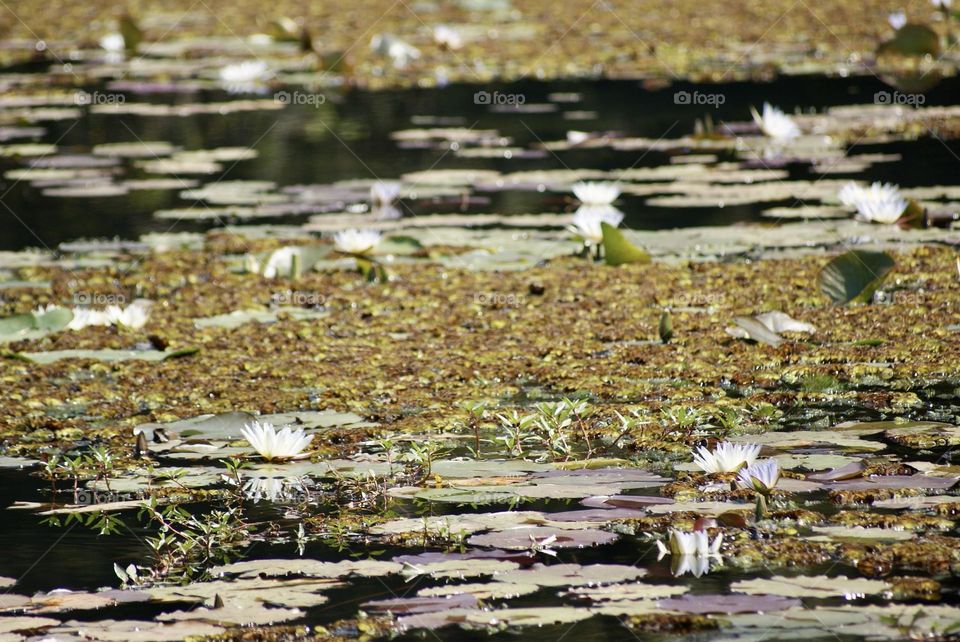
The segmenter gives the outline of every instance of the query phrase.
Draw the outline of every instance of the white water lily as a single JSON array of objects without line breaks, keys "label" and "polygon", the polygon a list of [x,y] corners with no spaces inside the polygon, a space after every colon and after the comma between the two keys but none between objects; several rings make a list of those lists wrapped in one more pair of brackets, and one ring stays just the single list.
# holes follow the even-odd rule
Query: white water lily
[{"label": "white water lily", "polygon": [[301,248],[288,246],[277,249],[271,253],[266,262],[263,268],[263,276],[267,278],[274,278],[290,276],[294,265],[295,257],[303,258]]},{"label": "white water lily", "polygon": [[266,63],[259,61],[246,61],[227,65],[219,70],[219,80],[230,93],[238,93],[259,91],[263,89],[262,83],[270,77],[270,73]]},{"label": "white water lily", "polygon": [[760,461],[740,470],[738,474],[737,483],[743,488],[756,491],[760,493],[767,493],[775,488],[780,478],[780,467],[776,460],[772,459]]},{"label": "white water lily", "polygon": [[778,140],[790,140],[801,136],[801,130],[794,120],[778,108],[771,105],[765,101],[762,113],[758,113],[755,109],[751,108],[752,115],[754,120],[764,134],[769,137]]},{"label": "white water lily", "polygon": [[737,472],[741,467],[753,465],[760,452],[762,446],[754,444],[737,444],[729,442],[721,442],[713,452],[702,446],[698,448],[694,456],[694,463],[706,473]]},{"label": "white water lily", "polygon": [[114,325],[127,327],[135,329],[141,328],[148,322],[152,302],[147,300],[137,300],[125,308],[115,305],[108,306],[105,311],[110,323]]},{"label": "white water lily", "polygon": [[657,540],[659,555],[658,559],[662,559],[665,555],[684,556],[699,558],[719,557],[723,536],[719,534],[711,543],[707,532],[700,530],[692,532],[687,532],[671,529],[669,536],[669,547],[660,540]]},{"label": "white water lily", "polygon": [[272,423],[255,421],[244,426],[241,431],[243,436],[260,456],[269,461],[294,459],[302,456],[314,437],[306,435],[302,427],[294,430],[292,426],[275,427]]},{"label": "white water lily", "polygon": [[900,194],[898,186],[891,184],[876,182],[872,183],[869,188],[865,188],[853,182],[849,182],[840,190],[838,197],[845,206],[855,209],[859,218],[864,221],[891,224],[900,219],[908,205],[907,200]]},{"label": "white water lily", "polygon": [[391,58],[393,65],[397,68],[403,68],[413,60],[417,59],[421,56],[421,52],[415,47],[390,34],[376,34],[371,38],[370,45],[371,49],[377,54]]},{"label": "white water lily", "polygon": [[907,18],[905,12],[901,11],[890,13],[888,16],[888,21],[891,27],[895,30],[899,30],[907,24]]},{"label": "white water lily", "polygon": [[99,46],[107,52],[111,54],[122,54],[126,48],[124,36],[119,33],[110,33],[99,39]]},{"label": "white water lily", "polygon": [[391,206],[399,197],[401,190],[401,183],[397,181],[378,181],[371,185],[370,192],[370,197],[371,203],[374,208],[381,208]]},{"label": "white water lily", "polygon": [[452,50],[460,49],[463,45],[463,38],[459,31],[447,25],[436,25],[433,30],[433,39],[439,45],[444,48]]},{"label": "white water lily", "polygon": [[620,188],[618,184],[614,182],[588,182],[582,181],[573,184],[571,189],[576,197],[584,205],[609,205],[614,202],[620,193]]},{"label": "white water lily", "polygon": [[34,315],[40,316],[49,312],[61,309],[68,309],[72,315],[71,321],[67,324],[66,329],[74,331],[93,326],[121,326],[138,329],[144,326],[148,320],[152,302],[145,299],[138,299],[125,308],[118,305],[111,305],[104,309],[62,307],[54,304],[48,304],[33,311]]},{"label": "white water lily", "polygon": [[341,252],[351,254],[360,255],[372,253],[381,240],[381,236],[380,232],[373,230],[368,230],[349,229],[334,234],[334,241],[336,249]]},{"label": "white water lily", "polygon": [[606,223],[614,227],[618,226],[622,221],[624,217],[623,213],[611,206],[591,206],[583,205],[575,213],[569,231],[580,236],[591,244],[597,245],[601,243],[603,239],[601,223]]}]

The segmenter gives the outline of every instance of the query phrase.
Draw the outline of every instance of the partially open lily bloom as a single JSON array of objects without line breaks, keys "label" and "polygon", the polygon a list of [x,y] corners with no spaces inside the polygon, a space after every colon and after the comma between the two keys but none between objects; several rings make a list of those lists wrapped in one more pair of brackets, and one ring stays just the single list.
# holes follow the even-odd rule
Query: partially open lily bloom
[{"label": "partially open lily bloom", "polygon": [[676,556],[686,556],[702,558],[719,557],[723,536],[719,534],[711,543],[708,533],[702,530],[687,532],[671,529],[669,536],[669,547],[658,539],[659,559],[668,554]]},{"label": "partially open lily bloom", "polygon": [[293,429],[290,425],[278,428],[268,422],[255,421],[244,426],[241,431],[243,436],[260,456],[269,461],[278,461],[294,459],[304,456],[304,452],[314,437],[306,435],[302,428]]},{"label": "partially open lily bloom", "polygon": [[721,442],[713,452],[702,446],[697,449],[694,456],[694,463],[706,473],[714,473],[737,472],[741,467],[753,465],[760,452],[762,446],[754,444],[736,444],[729,442]]},{"label": "partially open lily bloom", "polygon": [[301,249],[297,247],[287,246],[278,249],[271,253],[266,262],[263,268],[263,276],[267,278],[274,278],[290,276],[293,270],[295,256],[303,257]]},{"label": "partially open lily bloom", "polygon": [[378,181],[371,185],[370,194],[371,205],[375,208],[379,208],[391,206],[399,197],[401,189],[401,183],[397,181]]},{"label": "partially open lily bloom", "polygon": [[585,205],[609,205],[614,202],[620,193],[620,188],[618,184],[613,182],[584,182],[580,181],[572,185],[571,189],[578,200]]},{"label": "partially open lily bloom", "polygon": [[845,206],[856,209],[858,218],[865,221],[887,224],[895,223],[900,219],[908,205],[907,200],[900,194],[898,186],[892,184],[877,182],[872,183],[869,188],[865,188],[853,182],[849,182],[840,190],[838,197]]},{"label": "partially open lily bloom", "polygon": [[743,488],[765,494],[770,492],[777,484],[780,478],[780,467],[776,460],[772,459],[767,459],[753,464],[739,471],[738,476],[737,483]]},{"label": "partially open lily bloom", "polygon": [[421,54],[420,50],[391,34],[375,34],[371,39],[370,44],[370,48],[379,55],[386,56],[391,59],[395,68],[404,68],[412,61],[420,58]]},{"label": "partially open lily bloom", "polygon": [[790,140],[801,136],[801,130],[794,120],[779,109],[765,102],[762,113],[757,113],[756,109],[751,109],[754,120],[766,136],[778,140]]},{"label": "partially open lily bloom", "polygon": [[463,38],[459,31],[447,25],[436,25],[433,30],[433,38],[436,43],[443,48],[453,50],[460,49],[463,45]]},{"label": "partially open lily bloom", "polygon": [[115,305],[107,306],[105,312],[111,324],[136,329],[142,328],[148,322],[152,302],[145,300],[137,300],[125,308]]},{"label": "partially open lily bloom", "polygon": [[337,250],[344,253],[358,255],[363,255],[371,253],[375,250],[381,239],[381,234],[374,230],[366,230],[349,229],[334,234],[334,242]]},{"label": "partially open lily bloom", "polygon": [[907,19],[906,14],[902,11],[899,11],[888,14],[888,21],[891,27],[895,30],[899,30],[904,27],[907,23]]},{"label": "partially open lily bloom", "polygon": [[577,234],[592,245],[600,244],[603,239],[601,223],[604,222],[616,228],[622,221],[624,217],[623,213],[611,205],[601,206],[591,206],[583,205],[575,212],[572,223],[569,229],[572,233]]},{"label": "partially open lily bloom", "polygon": [[220,81],[229,92],[234,93],[253,92],[263,90],[262,83],[270,77],[270,73],[266,63],[259,61],[246,61],[239,63],[229,64],[220,69],[219,74]]},{"label": "partially open lily bloom", "polygon": [[125,40],[122,34],[116,33],[111,33],[102,37],[99,41],[100,47],[110,54],[122,54],[125,49]]}]

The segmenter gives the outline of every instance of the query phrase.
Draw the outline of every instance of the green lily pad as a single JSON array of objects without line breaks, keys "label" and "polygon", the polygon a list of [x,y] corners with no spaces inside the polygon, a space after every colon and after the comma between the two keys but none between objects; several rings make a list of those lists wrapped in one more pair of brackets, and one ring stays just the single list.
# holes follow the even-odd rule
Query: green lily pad
[{"label": "green lily pad", "polygon": [[866,303],[870,301],[875,291],[895,265],[894,259],[886,252],[863,250],[852,250],[838,256],[831,260],[820,272],[819,281],[821,292],[837,304],[856,302]]},{"label": "green lily pad", "polygon": [[620,230],[605,222],[601,222],[601,228],[603,235],[603,246],[606,263],[613,266],[632,263],[651,263],[651,258],[648,252],[637,247],[628,241]]}]

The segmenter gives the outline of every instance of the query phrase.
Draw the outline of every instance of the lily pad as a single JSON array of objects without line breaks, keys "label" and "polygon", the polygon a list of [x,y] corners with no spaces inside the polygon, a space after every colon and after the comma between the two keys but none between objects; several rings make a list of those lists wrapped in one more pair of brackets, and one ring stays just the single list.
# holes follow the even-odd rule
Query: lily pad
[{"label": "lily pad", "polygon": [[632,263],[650,263],[652,259],[647,252],[635,246],[627,240],[619,229],[605,222],[600,223],[603,236],[604,257],[607,264],[614,266]]},{"label": "lily pad", "polygon": [[851,250],[832,259],[820,272],[819,279],[821,292],[836,304],[855,302],[868,303],[872,298],[873,294],[896,264],[894,260],[887,252],[864,250]]}]

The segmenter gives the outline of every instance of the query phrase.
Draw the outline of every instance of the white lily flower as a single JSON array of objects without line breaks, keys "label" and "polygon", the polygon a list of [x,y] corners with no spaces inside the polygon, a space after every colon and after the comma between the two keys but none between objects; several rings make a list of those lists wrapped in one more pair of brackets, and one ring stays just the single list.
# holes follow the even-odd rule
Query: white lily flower
[{"label": "white lily flower", "polygon": [[755,109],[751,108],[752,115],[754,120],[766,136],[778,140],[790,140],[801,136],[801,130],[794,120],[779,109],[766,102],[763,105],[762,114],[758,113]]},{"label": "white lily flower", "polygon": [[460,49],[463,45],[463,38],[459,31],[447,25],[436,25],[433,30],[433,38],[436,43],[442,47],[452,50]]},{"label": "white lily flower", "polygon": [[335,246],[338,251],[349,254],[362,255],[371,253],[375,250],[381,239],[380,232],[373,230],[365,230],[349,229],[334,234],[334,240]]},{"label": "white lily flower", "polygon": [[263,89],[262,83],[272,75],[265,62],[255,60],[226,65],[219,70],[219,79],[229,93],[255,92]]},{"label": "white lily flower", "polygon": [[620,193],[620,188],[618,184],[614,182],[589,182],[581,181],[572,185],[571,189],[578,200],[585,205],[609,205],[614,202]]},{"label": "white lily flower", "polygon": [[302,258],[302,250],[298,247],[287,246],[278,249],[271,253],[265,263],[262,274],[267,278],[272,278],[285,277],[290,275],[293,269],[294,261],[294,257],[298,256]]},{"label": "white lily flower", "polygon": [[370,194],[371,203],[374,208],[378,208],[391,206],[399,197],[401,190],[401,183],[397,181],[378,181],[371,185]]},{"label": "white lily flower", "polygon": [[136,329],[142,328],[148,321],[152,302],[142,299],[133,302],[125,308],[115,305],[107,306],[105,312],[111,324]]},{"label": "white lily flower", "polygon": [[93,326],[106,326],[111,324],[111,316],[107,311],[84,308],[72,308],[71,311],[74,317],[66,327],[71,330],[80,330],[86,327]]},{"label": "white lily flower", "polygon": [[600,206],[596,205],[592,206],[583,205],[575,212],[572,223],[568,230],[592,244],[597,245],[601,243],[603,239],[601,223],[605,222],[610,225],[616,227],[621,223],[624,217],[623,213],[611,205]]},{"label": "white lily flower", "polygon": [[123,60],[123,55],[127,48],[127,43],[122,34],[116,33],[109,33],[100,39],[100,48],[107,52],[107,60],[112,61],[116,61]]},{"label": "white lily flower", "polygon": [[658,559],[662,559],[666,555],[697,557],[702,558],[719,557],[723,536],[719,534],[711,543],[708,533],[702,530],[691,532],[687,532],[671,529],[669,536],[669,548],[661,540],[657,540],[659,555]]},{"label": "white lily flower", "polygon": [[742,488],[753,490],[760,493],[767,493],[773,489],[777,484],[780,478],[780,468],[776,460],[772,459],[767,459],[753,464],[739,471],[737,482]]},{"label": "white lily flower", "polygon": [[907,18],[905,12],[901,11],[890,13],[888,16],[888,21],[890,25],[895,31],[900,29],[907,24]]},{"label": "white lily flower", "polygon": [[856,209],[859,218],[864,221],[891,224],[896,222],[902,216],[908,205],[907,200],[900,194],[898,186],[874,181],[869,188],[864,188],[853,182],[849,182],[840,190],[838,197],[845,206]]},{"label": "white lily flower", "polygon": [[278,428],[268,422],[255,421],[244,426],[241,431],[243,436],[260,456],[269,461],[294,459],[302,456],[304,451],[312,441],[313,436],[307,436],[301,427],[294,430],[292,426],[285,426]]},{"label": "white lily flower", "polygon": [[752,465],[760,453],[761,446],[754,444],[736,444],[729,442],[721,442],[712,453],[701,445],[694,454],[694,463],[706,473],[713,473],[736,472],[742,467]]},{"label": "white lily flower", "polygon": [[376,53],[380,55],[387,56],[392,59],[394,67],[399,68],[403,68],[413,60],[417,59],[421,56],[421,52],[415,47],[390,34],[376,34],[371,38],[370,45],[371,49]]}]

